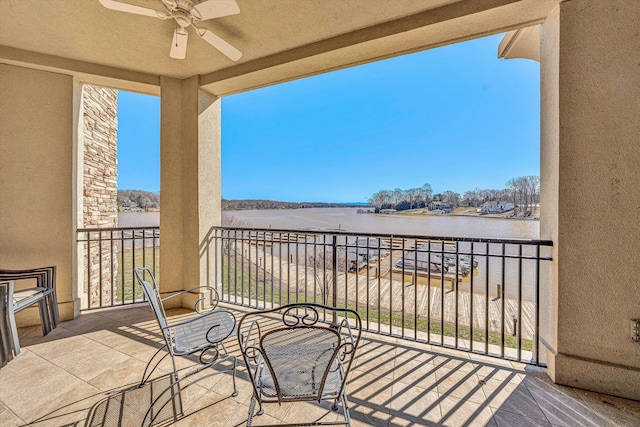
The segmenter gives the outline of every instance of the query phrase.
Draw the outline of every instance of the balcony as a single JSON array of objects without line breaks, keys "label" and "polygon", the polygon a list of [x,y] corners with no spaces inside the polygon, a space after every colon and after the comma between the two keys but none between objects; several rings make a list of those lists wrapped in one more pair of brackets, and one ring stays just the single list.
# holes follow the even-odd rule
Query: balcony
[{"label": "balcony", "polygon": [[[369,332],[364,336],[348,386],[353,426],[443,425],[448,426],[511,426],[520,425],[553,426],[635,426],[640,424],[640,403],[553,384],[540,367],[405,340]],[[86,312],[74,320],[65,322],[44,338],[38,326],[19,329],[23,352],[0,371],[0,425],[69,426],[89,425],[93,426],[140,425],[155,385],[161,385],[169,371],[157,372],[152,387],[136,388],[145,364],[160,344],[159,332],[149,306],[142,304]],[[243,364],[239,362],[238,377],[239,395],[233,399],[230,377],[222,375],[207,379],[188,388],[182,395],[183,414],[174,425],[241,425],[246,419],[251,390]],[[300,416],[329,417],[333,415],[327,408],[313,404],[267,406],[261,422],[296,422]],[[169,314],[174,321],[190,316],[186,309],[172,309]],[[240,315],[250,309],[230,304],[222,305]],[[229,338],[228,349],[239,356],[235,339]],[[174,423],[172,410],[164,415],[166,425]]]}]

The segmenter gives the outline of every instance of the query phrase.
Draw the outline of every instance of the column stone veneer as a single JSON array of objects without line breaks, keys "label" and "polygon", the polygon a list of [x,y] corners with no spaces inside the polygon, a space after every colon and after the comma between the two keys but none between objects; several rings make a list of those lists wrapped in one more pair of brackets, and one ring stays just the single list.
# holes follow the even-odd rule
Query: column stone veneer
[{"label": "column stone veneer", "polygon": [[[82,88],[82,148],[83,169],[82,188],[82,228],[103,228],[116,227],[118,223],[117,190],[117,172],[118,90],[86,84]],[[88,299],[84,303],[91,307],[99,306],[101,302],[107,305],[111,303],[114,296],[111,293],[111,277],[117,277],[118,259],[117,248],[107,244],[101,245],[97,242],[89,243],[91,256],[87,257],[86,247],[82,248],[80,253],[84,260],[85,266],[79,279],[83,284],[82,292]],[[86,277],[87,268],[89,268],[90,276]],[[103,237],[107,238],[109,233],[105,231]]]},{"label": "column stone veneer", "polygon": [[[163,293],[204,285],[216,286],[215,279],[209,263],[214,261],[209,255],[207,240],[211,226],[220,225],[221,182],[220,167],[220,100],[200,89],[197,76],[183,80],[161,77],[161,203],[160,220],[162,247],[160,254],[160,286]],[[194,294],[174,303],[192,308],[196,298]]]},{"label": "column stone veneer", "polygon": [[554,271],[549,289],[543,290],[541,305],[549,308],[551,324],[541,332],[545,343],[550,376],[559,384],[640,400],[640,344],[630,340],[629,320],[640,318],[640,140],[640,8],[637,0],[574,0],[561,3],[541,27],[541,159],[542,193],[541,238],[554,240]]}]

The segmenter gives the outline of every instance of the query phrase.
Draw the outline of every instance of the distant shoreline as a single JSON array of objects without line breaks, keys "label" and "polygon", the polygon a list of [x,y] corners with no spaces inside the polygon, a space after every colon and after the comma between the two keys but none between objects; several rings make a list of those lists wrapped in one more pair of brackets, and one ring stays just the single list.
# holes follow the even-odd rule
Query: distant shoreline
[{"label": "distant shoreline", "polygon": [[532,216],[522,217],[524,216],[513,216],[515,212],[511,211],[499,214],[479,214],[476,207],[470,208],[458,207],[460,208],[454,208],[452,212],[446,214],[439,210],[430,211],[426,208],[410,209],[412,210],[401,211],[391,214],[377,214],[375,215],[388,216],[462,216],[477,217],[516,220],[524,220],[528,221],[540,219],[540,215],[539,208],[536,209]]}]

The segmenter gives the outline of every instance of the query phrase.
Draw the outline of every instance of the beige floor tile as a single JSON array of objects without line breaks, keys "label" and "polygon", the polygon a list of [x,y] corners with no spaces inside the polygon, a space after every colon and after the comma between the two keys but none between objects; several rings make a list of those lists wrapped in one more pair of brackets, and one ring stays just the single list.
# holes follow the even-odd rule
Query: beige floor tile
[{"label": "beige floor tile", "polygon": [[109,319],[101,315],[93,313],[86,314],[83,314],[72,320],[61,323],[59,327],[67,329],[78,334],[90,335],[90,333],[98,330],[111,329],[117,328],[121,323]]},{"label": "beige floor tile", "polygon": [[374,371],[375,369],[377,375],[387,377],[393,380],[393,371],[395,363],[395,351],[388,346],[375,343],[367,342],[363,345],[360,345],[356,351],[356,355],[353,363],[352,368],[363,371]]},{"label": "beige floor tile", "polygon": [[411,358],[412,359],[396,358],[393,376],[394,382],[398,382],[404,384],[418,386],[424,388],[435,388],[436,376],[435,377],[436,368],[433,364],[425,361],[421,361]]},{"label": "beige floor tile", "polygon": [[635,427],[640,426],[640,401],[633,401],[582,390],[575,390],[580,397],[604,422],[607,426],[626,427]]},{"label": "beige floor tile", "polygon": [[288,423],[317,422],[330,422],[342,419],[341,412],[339,413],[330,409],[330,403],[321,404],[309,402],[299,402],[297,403],[293,403],[282,419],[283,421]]},{"label": "beige floor tile", "polygon": [[487,404],[491,407],[497,410],[503,410],[516,415],[547,422],[548,420],[527,388],[523,384],[504,383],[493,381],[489,381],[485,387],[485,393],[487,396]]},{"label": "beige floor tile", "polygon": [[412,359],[423,362],[433,362],[434,356],[434,347],[427,344],[406,342],[402,340],[398,340],[395,353],[396,358]]},{"label": "beige floor tile", "polygon": [[4,427],[14,427],[20,426],[25,424],[24,421],[7,408],[4,405],[0,404],[0,425]]},{"label": "beige floor tile", "polygon": [[530,391],[538,390],[548,392],[552,392],[568,396],[574,399],[579,397],[575,390],[575,389],[553,383],[553,382],[546,373],[545,369],[539,367],[529,366],[525,368],[525,375],[523,382]]},{"label": "beige floor tile", "polygon": [[[85,351],[79,354],[75,354],[66,362],[64,367],[67,371],[81,379],[88,382],[98,377],[119,367],[130,365],[132,360],[138,367],[141,362],[116,350],[101,345],[94,342],[89,348],[84,348]],[[139,375],[141,376],[144,369],[141,369]]]},{"label": "beige floor tile", "polygon": [[101,390],[106,391],[115,389],[120,387],[137,384],[140,382],[146,363],[130,357],[127,362],[122,364],[109,366],[105,371],[89,380],[88,383]]},{"label": "beige floor tile", "polygon": [[208,391],[184,412],[184,417],[174,424],[176,426],[224,426],[240,409],[242,406],[231,397],[227,396],[223,396],[213,392]]},{"label": "beige floor tile", "polygon": [[471,372],[467,372],[453,369],[439,368],[436,371],[436,384],[438,393],[462,399],[481,404],[485,403],[486,397],[483,390],[483,386],[478,376]]},{"label": "beige floor tile", "polygon": [[62,327],[58,327],[52,330],[48,335],[44,336],[42,334],[42,328],[39,326],[31,326],[33,327],[19,328],[19,339],[21,347],[29,347],[42,346],[46,347],[48,343],[72,336],[78,335],[74,332]]},{"label": "beige floor tile", "polygon": [[390,423],[397,426],[410,425],[426,425],[439,422],[441,418],[441,413],[439,403],[440,399],[440,395],[434,391],[430,391],[416,386],[406,387],[397,383],[393,385],[392,398],[390,405]]},{"label": "beige floor tile", "polygon": [[127,324],[134,324],[144,322],[156,322],[156,319],[151,309],[147,303],[138,306],[126,307],[103,310],[101,310],[97,313],[105,318]]},{"label": "beige floor tile", "polygon": [[492,410],[487,406],[449,396],[443,396],[440,405],[442,417],[440,421],[440,425],[453,427],[470,426],[485,426],[492,420],[493,414]]},{"label": "beige floor tile", "polygon": [[588,427],[605,427],[604,423],[589,406],[580,399],[576,399],[563,394],[538,390],[531,390],[531,394],[551,424],[558,426],[573,427],[573,426]]},{"label": "beige floor tile", "polygon": [[358,410],[363,408],[357,406],[350,410],[352,427],[362,427],[366,426],[385,427],[390,424],[390,414],[387,412],[379,410],[366,408],[366,410]]},{"label": "beige floor tile", "polygon": [[485,381],[493,380],[506,381],[508,382],[512,380],[520,378],[518,371],[510,367],[505,367],[497,365],[485,364],[478,364],[476,372],[477,376]]},{"label": "beige floor tile", "polygon": [[542,420],[530,418],[500,409],[495,412],[493,419],[498,427],[551,427],[551,424],[546,420]]},{"label": "beige floor tile", "polygon": [[[640,403],[556,385],[549,379],[544,369],[440,347],[366,333],[357,352],[358,358],[350,374],[347,390],[353,426],[429,426],[452,425],[501,427],[507,425],[531,425],[640,426]],[[0,370],[0,427],[35,421],[42,426],[82,425],[88,414],[107,409],[107,398],[111,398],[112,408],[125,408],[111,414],[126,425],[138,425],[151,401],[151,394],[161,391],[161,378],[173,369],[167,358],[154,375],[156,389],[131,387],[137,384],[148,360],[162,342],[157,324],[146,306],[83,313],[79,318],[63,324],[46,337],[42,337],[40,327],[21,328],[22,354]],[[244,362],[239,357],[237,373],[238,396],[233,398],[230,374],[217,375],[185,388],[181,397],[186,414],[178,425],[245,425],[252,392]],[[269,424],[310,415],[341,416],[323,405],[265,405],[266,414],[256,418],[256,423]],[[172,322],[194,315],[188,310],[169,310]],[[197,361],[178,357],[178,366],[182,371]],[[238,345],[234,336],[227,341],[227,348],[239,356]]]},{"label": "beige floor tile", "polygon": [[485,403],[491,407],[496,409],[501,407],[512,395],[519,385],[519,379],[510,381],[488,380],[486,381],[481,378],[481,384],[486,398]]},{"label": "beige floor tile", "polygon": [[348,397],[351,402],[377,406],[381,406],[386,410],[390,401],[391,401],[393,381],[387,378],[368,373],[359,373],[359,375],[353,377],[348,386]]}]

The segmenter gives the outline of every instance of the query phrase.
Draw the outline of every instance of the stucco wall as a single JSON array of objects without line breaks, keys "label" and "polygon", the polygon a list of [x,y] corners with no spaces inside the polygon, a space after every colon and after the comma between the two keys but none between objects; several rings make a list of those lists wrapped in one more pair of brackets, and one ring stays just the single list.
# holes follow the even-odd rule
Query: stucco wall
[{"label": "stucco wall", "polygon": [[[72,319],[74,314],[73,274],[72,270],[75,239],[73,177],[73,80],[70,76],[0,64],[0,265],[4,268],[29,268],[52,265],[57,265],[57,292],[62,319]],[[21,317],[38,314],[34,313],[21,313]]]},{"label": "stucco wall", "polygon": [[[636,0],[579,0],[560,3],[557,37],[557,92],[542,97],[548,108],[557,108],[552,104],[557,101],[558,119],[552,125],[543,113],[548,128],[543,128],[543,165],[556,169],[546,181],[551,184],[557,174],[557,213],[543,216],[543,238],[555,233],[557,280],[552,291],[557,294],[557,354],[553,363],[555,381],[564,384],[632,398],[640,399],[640,344],[632,341],[629,334],[629,319],[640,317],[640,254],[637,248],[640,241],[640,79],[640,8]],[[552,146],[555,131],[558,136],[557,153]],[[553,40],[542,46],[552,49]],[[555,90],[552,84],[542,89]]]},{"label": "stucco wall", "polygon": [[[220,100],[200,90],[196,77],[183,80],[162,77],[161,118],[161,202],[160,223],[162,231],[163,249],[160,253],[161,289],[166,292],[202,285],[215,285],[215,279],[211,276],[214,269],[207,263],[211,260],[207,237],[211,226],[220,224],[220,200],[221,196],[220,161]],[[182,301],[174,300],[173,304],[192,307],[197,299],[197,295],[186,295]]]}]

